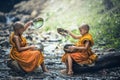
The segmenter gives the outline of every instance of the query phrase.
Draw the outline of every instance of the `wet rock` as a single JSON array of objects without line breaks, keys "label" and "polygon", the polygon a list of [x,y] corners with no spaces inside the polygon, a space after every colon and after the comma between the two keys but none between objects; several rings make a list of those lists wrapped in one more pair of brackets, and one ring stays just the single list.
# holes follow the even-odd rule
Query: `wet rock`
[{"label": "wet rock", "polygon": [[2,47],[6,47],[7,49],[10,45],[9,41],[5,41],[7,40],[3,41],[0,42],[1,46]]},{"label": "wet rock", "polygon": [[3,37],[1,36],[4,32],[5,31],[0,31],[0,37]]},{"label": "wet rock", "polygon": [[17,62],[18,61],[8,60],[7,62],[7,66],[16,72],[23,72],[23,70],[22,70]]},{"label": "wet rock", "polygon": [[20,21],[20,18],[16,16],[12,21],[13,22]]},{"label": "wet rock", "polygon": [[57,77],[53,80],[67,80],[65,79],[64,79],[58,76],[55,76]]},{"label": "wet rock", "polygon": [[107,44],[105,42],[101,42],[100,44],[99,42],[99,46],[105,46]]},{"label": "wet rock", "polygon": [[0,28],[2,29],[0,30],[5,31],[10,29],[10,25],[4,24],[5,25]]},{"label": "wet rock", "polygon": [[114,48],[110,48],[106,50],[107,52],[116,51],[116,49]]},{"label": "wet rock", "polygon": [[[42,0],[38,1],[34,0],[36,1],[33,0],[29,0],[31,1],[23,1],[20,3],[15,5],[13,11],[14,12],[16,12],[16,14],[21,14],[22,16],[25,15],[32,15],[28,17],[34,18],[32,17],[35,17],[38,13],[39,15],[42,8],[42,6],[46,1],[47,0]],[[37,6],[35,7],[34,7],[35,4]],[[11,14],[13,14],[12,11]],[[36,12],[37,10],[37,14]],[[26,6],[23,6],[24,5]],[[34,5],[33,5],[33,4],[34,4]]]},{"label": "wet rock", "polygon": [[26,36],[26,38],[32,41],[32,39],[33,41],[32,36],[28,36],[30,35]]},{"label": "wet rock", "polygon": [[2,42],[1,41],[4,41],[5,39],[5,37],[0,37],[0,41],[0,45]]},{"label": "wet rock", "polygon": [[15,77],[11,76],[10,75],[9,80],[23,80],[23,77]]},{"label": "wet rock", "polygon": [[23,19],[20,19],[21,22],[25,22],[25,23],[29,21],[30,20],[30,16],[29,15],[25,15],[21,18]]},{"label": "wet rock", "polygon": [[94,49],[92,50],[96,53],[102,51],[99,49]]},{"label": "wet rock", "polygon": [[1,46],[0,53],[1,51],[1,56],[4,56],[4,53],[7,51],[3,49],[2,48]]},{"label": "wet rock", "polygon": [[9,31],[6,30],[5,32],[4,30],[2,34],[0,34],[1,37],[9,37]]},{"label": "wet rock", "polygon": [[50,40],[47,41],[51,42],[60,42],[62,40],[60,39],[54,39]]},{"label": "wet rock", "polygon": [[49,76],[47,76],[47,77],[42,80],[55,80]]},{"label": "wet rock", "polygon": [[38,15],[38,12],[35,10],[33,10],[31,14],[31,17],[34,18]]},{"label": "wet rock", "polygon": [[36,45],[36,49],[41,50],[39,51],[44,51],[44,45],[41,43],[37,43]]},{"label": "wet rock", "polygon": [[54,65],[56,63],[54,62],[47,62],[46,65]]}]

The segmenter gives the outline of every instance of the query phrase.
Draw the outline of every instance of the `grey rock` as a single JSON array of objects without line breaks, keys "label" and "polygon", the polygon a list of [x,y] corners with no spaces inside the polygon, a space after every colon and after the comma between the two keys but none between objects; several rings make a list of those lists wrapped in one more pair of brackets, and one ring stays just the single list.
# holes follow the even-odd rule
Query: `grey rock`
[{"label": "grey rock", "polygon": [[0,35],[0,44],[3,43],[1,41],[5,41],[5,37],[1,37]]},{"label": "grey rock", "polygon": [[67,80],[65,79],[64,79],[58,76],[55,76],[57,77],[53,80]]},{"label": "grey rock", "polygon": [[42,80],[55,80],[49,76],[47,76],[47,77]]},{"label": "grey rock", "polygon": [[114,48],[110,48],[105,51],[109,52],[116,51],[116,49]]},{"label": "grey rock", "polygon": [[9,41],[5,40],[6,41],[1,41],[0,43],[1,47],[6,47],[7,49],[10,45]]}]

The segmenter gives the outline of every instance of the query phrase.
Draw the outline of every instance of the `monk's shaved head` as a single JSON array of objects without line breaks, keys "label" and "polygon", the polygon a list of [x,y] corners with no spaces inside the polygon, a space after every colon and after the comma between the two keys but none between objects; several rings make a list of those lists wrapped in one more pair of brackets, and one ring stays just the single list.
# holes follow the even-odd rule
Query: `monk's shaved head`
[{"label": "monk's shaved head", "polygon": [[79,30],[81,28],[87,30],[88,32],[90,28],[88,24],[84,23],[80,25]]},{"label": "monk's shaved head", "polygon": [[13,24],[13,28],[15,32],[16,31],[22,28],[24,28],[24,24],[20,22],[16,22]]}]

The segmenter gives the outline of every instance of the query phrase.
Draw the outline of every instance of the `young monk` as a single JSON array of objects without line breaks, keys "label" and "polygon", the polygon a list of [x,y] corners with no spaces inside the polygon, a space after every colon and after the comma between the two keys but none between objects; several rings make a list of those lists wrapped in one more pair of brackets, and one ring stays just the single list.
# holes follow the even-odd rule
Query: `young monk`
[{"label": "young monk", "polygon": [[93,39],[91,34],[89,34],[89,28],[90,30],[89,25],[85,24],[82,24],[79,28],[79,30],[81,35],[77,35],[79,36],[73,34],[73,33],[68,30],[67,29],[68,34],[74,38],[74,39],[78,39],[78,42],[75,43],[75,46],[72,46],[68,48],[71,50],[77,49],[77,52],[71,53],[65,53],[62,57],[62,62],[64,62],[67,68],[68,69],[62,70],[60,71],[63,73],[67,73],[68,75],[72,75],[73,73],[73,68],[72,70],[73,65],[72,67],[74,60],[77,64],[82,65],[86,64],[90,64],[94,61],[90,60],[90,58],[89,57],[94,53],[92,52],[90,47],[93,46],[94,42],[93,44]]},{"label": "young monk", "polygon": [[26,72],[31,72],[35,70],[35,69],[41,65],[43,72],[48,72],[47,68],[45,67],[43,54],[42,53],[40,50],[35,50],[35,46],[34,45],[28,46],[27,47],[26,37],[25,39],[22,35],[25,30],[31,25],[32,21],[28,21],[30,22],[27,22],[24,26],[23,23],[19,22],[14,23],[13,26],[14,31],[11,35],[10,38],[10,42],[12,46],[10,53],[10,56],[12,60],[16,60],[20,67]]}]

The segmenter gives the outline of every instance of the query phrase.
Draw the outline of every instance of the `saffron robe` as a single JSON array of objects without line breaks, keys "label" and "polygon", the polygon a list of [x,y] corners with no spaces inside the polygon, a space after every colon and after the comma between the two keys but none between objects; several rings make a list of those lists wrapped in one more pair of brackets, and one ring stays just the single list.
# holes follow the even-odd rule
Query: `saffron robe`
[{"label": "saffron robe", "polygon": [[[82,50],[72,53],[65,53],[62,57],[62,62],[65,62],[67,58],[67,55],[70,54],[71,58],[77,63],[81,65],[86,64],[90,64],[94,62],[95,61],[93,61],[89,58],[90,56],[93,58],[95,57],[93,57],[90,55],[94,54],[91,50],[91,48],[90,47],[93,46],[94,42],[93,41],[92,35],[88,33],[80,37],[80,39],[78,40],[79,41],[75,43],[75,46],[80,47],[84,47],[85,45],[85,41],[89,41],[90,42],[90,46],[87,50]],[[94,60],[96,59],[92,59]]]},{"label": "saffron robe", "polygon": [[[30,50],[30,49],[23,51],[19,52],[16,47],[15,43],[13,41],[14,33],[12,33],[10,37],[10,42],[12,46],[10,53],[10,57],[12,60],[16,60],[22,69],[26,72],[31,72],[35,70],[33,69],[36,69],[39,65],[43,63],[44,59],[44,57],[42,53],[40,52],[42,51],[36,50]],[[23,47],[27,46],[26,37],[25,39],[22,35],[21,38],[22,39],[20,43],[20,46]]]}]

